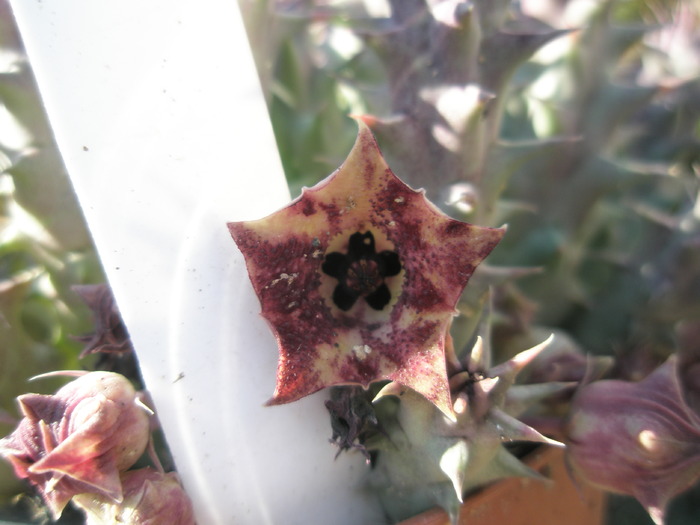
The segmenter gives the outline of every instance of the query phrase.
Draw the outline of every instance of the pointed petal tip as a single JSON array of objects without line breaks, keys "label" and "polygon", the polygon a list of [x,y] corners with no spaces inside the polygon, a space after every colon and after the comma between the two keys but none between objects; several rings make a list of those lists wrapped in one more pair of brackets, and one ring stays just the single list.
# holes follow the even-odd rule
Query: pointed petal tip
[{"label": "pointed petal tip", "polygon": [[377,124],[378,120],[376,116],[369,114],[353,114],[355,113],[347,115],[351,118],[357,123],[361,131],[368,128],[371,128]]},{"label": "pointed petal tip", "polygon": [[264,403],[263,404],[264,407],[270,407],[279,405],[284,404],[283,402],[273,396]]},{"label": "pointed petal tip", "polygon": [[396,381],[392,381],[383,386],[375,396],[371,402],[375,402],[384,397],[390,396],[401,397],[406,389],[410,388],[404,385],[403,385]]},{"label": "pointed petal tip", "polygon": [[451,394],[450,396],[449,389],[444,393],[440,393],[434,396],[427,395],[425,392],[418,392],[418,394],[431,404],[448,420],[453,423],[457,423],[457,416],[454,409]]},{"label": "pointed petal tip", "polygon": [[237,241],[237,234],[238,234],[240,230],[241,224],[240,222],[228,222],[227,221],[226,226],[230,234],[234,241]]},{"label": "pointed petal tip", "polygon": [[373,143],[378,152],[379,148],[374,134],[371,128],[375,128],[380,121],[378,118],[372,115],[362,114],[351,114],[347,115],[354,120],[358,127],[358,132],[356,140],[349,157],[345,160],[347,161],[358,146],[363,140]]},{"label": "pointed petal tip", "polygon": [[439,407],[438,407],[443,415],[451,422],[453,423],[457,423],[457,417],[455,413],[453,408],[450,406],[446,407],[443,408]]},{"label": "pointed petal tip", "polygon": [[387,117],[381,117],[370,114],[350,114],[347,116],[355,121],[359,128],[360,132],[365,131],[370,132],[373,137],[375,133],[380,133],[400,130],[402,126],[406,123],[407,117],[402,114],[394,114]]}]

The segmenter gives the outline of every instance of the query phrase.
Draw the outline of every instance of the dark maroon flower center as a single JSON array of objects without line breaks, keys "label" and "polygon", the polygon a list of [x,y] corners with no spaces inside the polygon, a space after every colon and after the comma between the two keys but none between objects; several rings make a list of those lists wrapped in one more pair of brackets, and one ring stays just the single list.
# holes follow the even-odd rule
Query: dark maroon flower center
[{"label": "dark maroon flower center", "polygon": [[333,292],[333,303],[343,311],[347,311],[354,305],[358,298],[363,297],[369,306],[376,310],[381,310],[391,301],[391,293],[384,278],[398,275],[402,268],[397,253],[389,250],[376,253],[374,235],[370,232],[363,233],[357,232],[350,236],[347,254],[332,252],[326,255],[321,270],[328,275],[337,279],[338,283]]},{"label": "dark maroon flower center", "polygon": [[371,293],[379,287],[383,282],[383,277],[379,272],[379,265],[375,260],[369,259],[359,259],[361,260],[351,262],[347,271],[344,281],[346,287],[360,295],[366,295]]}]

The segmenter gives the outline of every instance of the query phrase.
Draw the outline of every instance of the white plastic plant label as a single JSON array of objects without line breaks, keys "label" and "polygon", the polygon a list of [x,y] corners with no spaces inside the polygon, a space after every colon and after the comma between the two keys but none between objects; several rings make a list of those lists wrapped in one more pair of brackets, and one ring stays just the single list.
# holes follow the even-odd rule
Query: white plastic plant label
[{"label": "white plastic plant label", "polygon": [[381,522],[376,507],[356,489],[366,467],[361,455],[344,455],[334,461],[335,451],[328,441],[331,431],[321,393],[286,406],[264,407],[274,388],[277,350],[274,338],[259,315],[260,307],[247,277],[244,262],[226,228],[226,222],[259,218],[288,203],[289,197],[260,87],[236,3],[229,0],[62,0],[58,2],[15,0],[11,3],[61,152],[135,348],[184,485],[193,500],[199,524],[324,524],[351,524]]}]

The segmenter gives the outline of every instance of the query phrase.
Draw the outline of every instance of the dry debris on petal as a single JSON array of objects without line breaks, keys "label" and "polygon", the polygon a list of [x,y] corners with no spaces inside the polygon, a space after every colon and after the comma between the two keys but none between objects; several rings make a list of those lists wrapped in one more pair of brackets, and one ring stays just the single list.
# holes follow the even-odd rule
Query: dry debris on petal
[{"label": "dry debris on petal", "polygon": [[394,175],[385,162],[368,127],[359,120],[359,135],[345,163],[324,181],[307,190],[289,206],[261,220],[229,223],[230,232],[245,257],[249,275],[262,306],[262,314],[276,334],[280,352],[276,388],[270,404],[289,403],[330,385],[357,384],[365,387],[377,380],[391,379],[422,394],[450,417],[454,418],[445,368],[444,345],[457,300],[477,265],[488,255],[504,234],[504,229],[483,228],[449,218],[428,201],[422,191],[414,191]]},{"label": "dry debris on petal", "polygon": [[364,445],[365,437],[370,431],[381,432],[374,409],[366,392],[359,387],[340,387],[331,389],[330,399],[326,400],[325,405],[331,417],[331,426],[333,431],[331,441],[338,446],[337,458],[341,452],[354,449],[360,451],[368,462],[372,459]]}]

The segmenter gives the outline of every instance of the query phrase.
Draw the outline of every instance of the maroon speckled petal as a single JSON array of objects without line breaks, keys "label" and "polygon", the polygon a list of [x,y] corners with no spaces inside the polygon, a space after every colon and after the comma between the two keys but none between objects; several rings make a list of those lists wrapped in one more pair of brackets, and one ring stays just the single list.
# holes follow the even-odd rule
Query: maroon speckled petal
[{"label": "maroon speckled petal", "polygon": [[[394,380],[419,392],[453,418],[444,357],[445,338],[460,295],[475,268],[492,250],[504,234],[504,229],[482,228],[449,218],[428,201],[423,192],[411,189],[393,174],[384,160],[368,127],[360,121],[358,138],[347,159],[338,170],[283,209],[261,220],[229,223],[230,232],[245,258],[250,279],[261,303],[263,315],[275,333],[280,351],[276,388],[270,404],[291,402],[328,386],[342,384],[368,385],[377,380]],[[345,312],[333,304],[333,293],[339,279],[323,272],[321,266],[326,255],[334,252],[347,253],[350,235],[356,233],[372,232],[377,253],[397,252],[402,270],[383,279],[391,293],[390,303],[380,310],[372,309],[363,298],[357,301]]]}]

